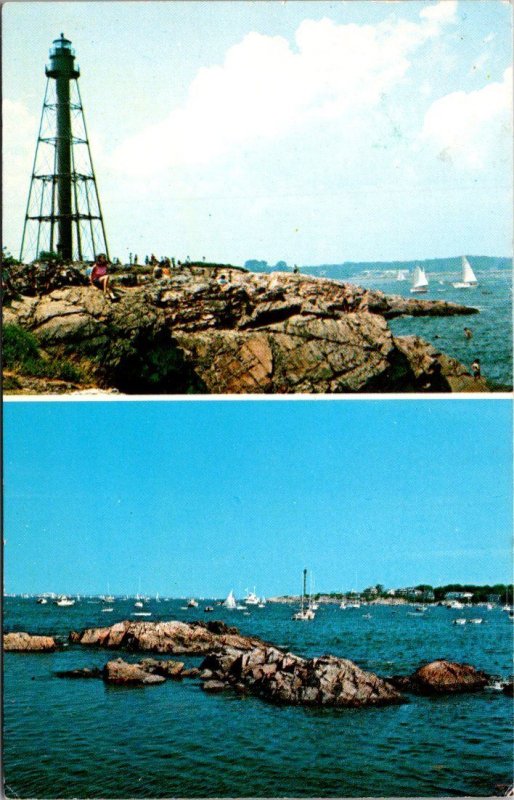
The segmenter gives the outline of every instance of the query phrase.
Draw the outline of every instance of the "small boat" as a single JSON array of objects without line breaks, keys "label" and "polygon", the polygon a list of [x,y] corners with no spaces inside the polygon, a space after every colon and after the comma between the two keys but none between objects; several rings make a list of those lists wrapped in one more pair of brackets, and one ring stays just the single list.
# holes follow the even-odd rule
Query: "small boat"
[{"label": "small boat", "polygon": [[300,610],[293,615],[292,619],[301,621],[312,620],[315,618],[315,613],[310,604],[310,599],[306,607],[305,605],[306,595],[306,587],[307,569],[303,569],[303,586],[301,600],[301,606]]},{"label": "small boat", "polygon": [[467,620],[464,618],[458,618],[453,621],[454,626],[455,625],[462,625],[466,624]]},{"label": "small boat", "polygon": [[469,619],[469,622],[473,624],[480,624],[484,621],[483,620],[482,618],[473,618]]},{"label": "small boat", "polygon": [[236,606],[236,610],[239,610],[246,611],[246,607],[247,608],[245,605],[237,604]]},{"label": "small boat", "polygon": [[188,600],[187,604],[187,608],[197,608],[198,606],[198,602],[193,598],[192,598]]},{"label": "small boat", "polygon": [[205,606],[204,608],[204,612],[207,613],[209,613],[214,611],[214,608],[211,606]]},{"label": "small boat", "polygon": [[237,604],[232,590],[231,590],[228,595],[226,599],[222,604],[225,608],[233,610],[237,608]]},{"label": "small boat", "polygon": [[47,598],[43,597],[41,597],[37,599],[37,603],[40,604],[47,604],[48,602]]},{"label": "small boat", "polygon": [[132,612],[132,616],[144,617],[151,616],[151,612]]},{"label": "small boat", "polygon": [[136,600],[134,604],[134,607],[137,608],[143,608],[143,602],[140,600]]},{"label": "small boat", "polygon": [[464,604],[457,600],[451,600],[446,606],[450,609],[460,609],[464,608]]},{"label": "small boat", "polygon": [[397,271],[396,280],[399,281],[406,281],[408,277],[409,271],[405,269],[400,269]]},{"label": "small boat", "polygon": [[111,612],[113,611],[113,607],[106,607],[101,609],[102,612]]},{"label": "small boat", "polygon": [[294,614],[292,618],[294,620],[302,620],[300,621],[313,620],[315,617],[315,613],[312,609],[307,607],[308,608],[302,609]]},{"label": "small boat", "polygon": [[107,603],[113,603],[116,601],[115,600],[114,596],[110,595],[104,595],[106,596],[101,596],[101,598],[102,602]]},{"label": "small boat", "polygon": [[471,288],[477,286],[478,282],[471,266],[467,258],[464,255],[462,258],[462,270],[461,281],[454,282],[452,285],[453,287],[458,289],[467,288]]},{"label": "small boat", "polygon": [[246,591],[246,595],[244,599],[244,603],[247,605],[258,605],[260,601],[258,597],[255,592],[255,588],[254,586],[254,591],[252,592],[247,589]]},{"label": "small boat", "polygon": [[365,619],[371,619],[372,617],[373,616],[369,613],[365,614],[364,614],[362,618]]},{"label": "small boat", "polygon": [[70,598],[66,596],[61,596],[55,601],[55,605],[63,607],[68,606],[72,606],[76,603],[75,599]]},{"label": "small boat", "polygon": [[428,280],[426,276],[424,268],[417,266],[414,268],[413,279],[412,285],[410,291],[412,293],[426,293],[428,289]]}]

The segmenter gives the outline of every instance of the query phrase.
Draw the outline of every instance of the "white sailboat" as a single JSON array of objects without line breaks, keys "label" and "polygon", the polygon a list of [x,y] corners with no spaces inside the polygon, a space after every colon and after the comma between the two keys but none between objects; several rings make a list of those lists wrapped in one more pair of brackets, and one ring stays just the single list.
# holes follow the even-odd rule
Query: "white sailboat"
[{"label": "white sailboat", "polygon": [[397,272],[396,280],[399,281],[405,281],[407,280],[409,271],[405,269],[399,269]]},{"label": "white sailboat", "polygon": [[224,607],[230,609],[236,609],[237,605],[234,595],[233,591],[231,590],[228,595],[223,604]]},{"label": "white sailboat", "polygon": [[426,276],[424,268],[416,266],[413,273],[413,280],[412,285],[410,291],[412,293],[426,293],[428,289],[428,280]]},{"label": "white sailboat", "polygon": [[310,606],[310,602],[305,607],[306,593],[306,587],[307,569],[303,569],[303,586],[301,600],[301,606],[300,610],[293,615],[292,619],[304,621],[311,620],[315,618],[315,614],[314,610]]},{"label": "white sailboat", "polygon": [[470,288],[476,286],[478,282],[475,275],[473,270],[466,256],[462,256],[462,270],[461,281],[457,281],[452,284],[454,288]]}]

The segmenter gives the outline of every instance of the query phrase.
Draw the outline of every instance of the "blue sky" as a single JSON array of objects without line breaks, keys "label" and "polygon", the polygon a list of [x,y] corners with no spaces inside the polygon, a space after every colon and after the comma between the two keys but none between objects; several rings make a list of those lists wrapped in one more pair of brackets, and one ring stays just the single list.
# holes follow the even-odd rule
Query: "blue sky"
[{"label": "blue sky", "polygon": [[512,497],[511,401],[486,399],[426,401],[344,401],[6,402],[4,406],[5,556],[5,591],[24,592],[130,593],[143,592],[165,596],[225,596],[231,588],[239,597],[248,586],[266,595],[298,592],[303,568],[311,570],[318,590],[360,589],[378,582],[391,586],[458,581],[484,583],[510,580]]},{"label": "blue sky", "polygon": [[44,67],[52,40],[63,31],[73,42],[82,72],[80,82],[111,253],[125,259],[129,252],[164,254],[242,264],[248,257],[308,264],[462,255],[510,255],[512,244],[512,37],[512,6],[503,0],[283,2],[269,2],[13,2],[3,5],[4,243],[16,253],[19,245],[45,82]]}]

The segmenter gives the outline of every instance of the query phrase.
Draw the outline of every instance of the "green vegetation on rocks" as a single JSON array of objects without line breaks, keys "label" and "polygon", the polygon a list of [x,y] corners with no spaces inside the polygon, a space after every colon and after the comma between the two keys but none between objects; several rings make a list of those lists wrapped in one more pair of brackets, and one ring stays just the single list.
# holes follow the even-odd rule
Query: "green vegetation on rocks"
[{"label": "green vegetation on rocks", "polygon": [[68,360],[59,358],[44,358],[41,354],[37,338],[29,331],[15,324],[7,324],[3,327],[2,336],[2,357],[4,369],[12,370],[21,375],[39,378],[47,378],[61,380],[74,383],[80,382],[82,378],[80,370]]}]

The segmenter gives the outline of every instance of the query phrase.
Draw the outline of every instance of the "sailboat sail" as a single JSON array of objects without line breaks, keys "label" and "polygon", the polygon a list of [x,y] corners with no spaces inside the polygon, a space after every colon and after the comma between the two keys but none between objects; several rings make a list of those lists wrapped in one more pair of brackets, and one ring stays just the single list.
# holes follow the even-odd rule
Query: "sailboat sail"
[{"label": "sailboat sail", "polygon": [[237,604],[232,590],[231,590],[223,604],[224,607],[227,608],[231,609],[235,609]]},{"label": "sailboat sail", "polygon": [[425,273],[424,269],[418,266],[414,270],[413,277],[413,281],[411,291],[414,292],[423,292],[427,290],[428,284],[428,280]]},{"label": "sailboat sail", "polygon": [[473,270],[467,258],[464,255],[462,258],[462,282],[472,284],[476,284],[477,280]]},{"label": "sailboat sail", "polygon": [[473,270],[466,256],[462,256],[462,273],[461,280],[453,283],[453,287],[459,289],[468,288],[476,286],[478,282]]}]

